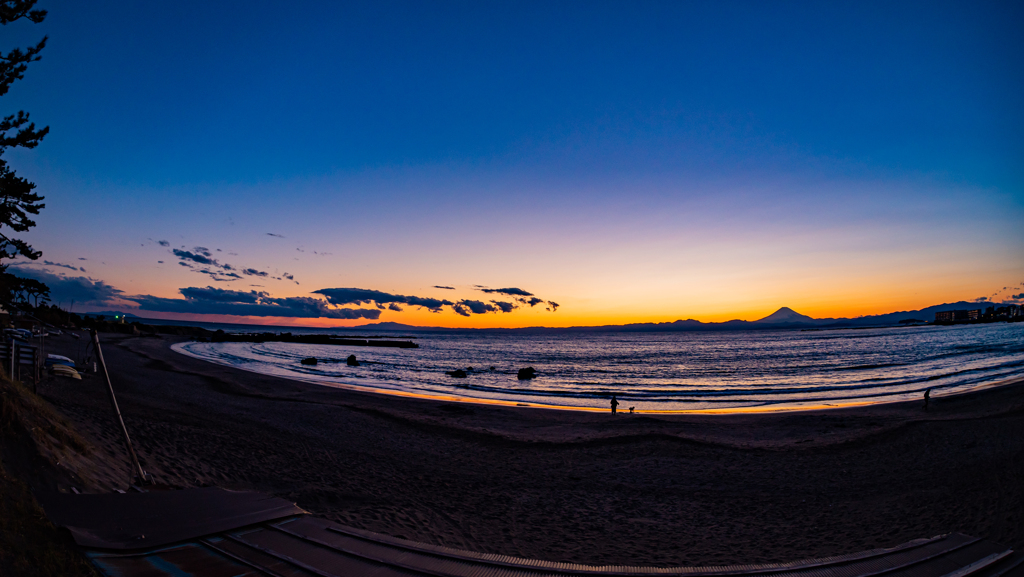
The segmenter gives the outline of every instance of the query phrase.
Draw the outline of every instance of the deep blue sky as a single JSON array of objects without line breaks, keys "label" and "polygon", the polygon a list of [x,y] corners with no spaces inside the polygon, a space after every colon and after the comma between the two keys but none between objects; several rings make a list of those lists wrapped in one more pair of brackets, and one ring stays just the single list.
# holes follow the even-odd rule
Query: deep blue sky
[{"label": "deep blue sky", "polygon": [[45,154],[80,176],[148,183],[234,182],[380,166],[481,162],[590,170],[611,165],[636,170],[686,168],[712,170],[737,164],[748,170],[787,168],[809,156],[850,162],[850,168],[937,173],[987,186],[1022,185],[1024,86],[1024,6],[1016,2],[992,3],[541,2],[277,3],[251,2],[49,2],[50,16],[43,26],[18,25],[32,39],[44,30],[52,39],[43,57],[4,105],[23,105],[54,129]]},{"label": "deep blue sky", "polygon": [[[460,243],[479,241],[494,251],[515,223],[543,222],[548,232],[568,212],[584,214],[565,224],[565,237],[548,238],[534,250],[584,237],[588,230],[622,226],[620,240],[663,226],[663,215],[704,210],[698,218],[678,221],[679,230],[730,218],[749,207],[776,204],[795,221],[811,222],[848,212],[855,221],[829,221],[826,229],[855,228],[891,213],[898,222],[928,230],[958,222],[972,228],[957,241],[974,249],[964,259],[1019,249],[1024,233],[1009,233],[1024,211],[1024,4],[1017,2],[279,2],[50,2],[39,4],[51,12],[43,25],[19,23],[4,30],[4,48],[51,36],[43,57],[1,102],[7,113],[22,107],[53,130],[39,150],[9,154],[15,167],[38,182],[51,205],[37,232],[39,247],[68,260],[67,236],[91,237],[111,255],[152,235],[182,234],[182,245],[250,242],[222,232],[216,222],[251,222],[251,235],[279,223],[282,230],[316,230],[302,242],[367,251],[368,223],[341,217],[346,207],[374,215],[381,237],[414,234],[429,252],[465,262],[477,257],[453,249],[452,220],[497,219],[495,227],[473,228]],[[328,222],[306,223],[309,211],[289,212],[281,197],[309,208],[329,206],[350,236],[330,237]],[[115,210],[139,228],[118,239],[106,228],[87,224]],[[381,274],[358,277],[364,283],[401,284],[383,262],[397,254],[372,253]],[[908,259],[940,259],[922,251],[922,236],[904,247]],[[758,226],[756,213],[726,227],[730,234]],[[977,218],[969,211],[1007,213],[997,222]],[[122,282],[132,274],[122,270],[109,277]],[[565,253],[586,253],[586,240]],[[417,278],[412,286],[444,282]]]}]

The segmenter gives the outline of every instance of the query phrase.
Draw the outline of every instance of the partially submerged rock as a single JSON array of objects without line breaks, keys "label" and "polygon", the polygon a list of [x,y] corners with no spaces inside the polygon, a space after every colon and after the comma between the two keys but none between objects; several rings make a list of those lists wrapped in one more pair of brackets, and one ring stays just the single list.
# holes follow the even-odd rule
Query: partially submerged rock
[{"label": "partially submerged rock", "polygon": [[467,372],[461,369],[457,369],[453,371],[447,371],[446,374],[452,377],[457,378],[467,378]]},{"label": "partially submerged rock", "polygon": [[305,358],[300,361],[302,365],[317,365],[318,360],[314,357],[308,357],[310,358]]},{"label": "partially submerged rock", "polygon": [[348,366],[360,366],[360,364],[357,360],[355,354],[348,356],[346,362]]},{"label": "partially submerged rock", "polygon": [[534,367],[526,367],[518,370],[517,377],[520,380],[526,380],[535,378],[537,376]]}]

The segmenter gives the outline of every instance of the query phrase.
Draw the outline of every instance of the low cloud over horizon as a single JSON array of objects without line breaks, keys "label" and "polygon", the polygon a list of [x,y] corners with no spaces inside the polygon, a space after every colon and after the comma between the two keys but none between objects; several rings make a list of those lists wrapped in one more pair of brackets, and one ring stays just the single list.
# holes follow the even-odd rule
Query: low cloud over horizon
[{"label": "low cloud over horizon", "polygon": [[[444,307],[448,307],[457,314],[468,317],[474,314],[499,313],[509,313],[524,305],[532,307],[545,301],[534,296],[530,293],[519,288],[489,289],[478,285],[476,289],[489,293],[512,295],[522,295],[513,302],[493,300],[486,302],[468,299],[463,299],[456,302],[444,299],[393,294],[371,289],[351,288],[338,288],[322,289],[312,292],[323,295],[334,305],[357,304],[372,304],[379,309],[402,311],[401,305],[415,306],[424,308],[431,312],[440,313]],[[547,301],[549,305],[546,310],[553,312],[560,306],[552,301]],[[436,286],[434,288],[455,290],[450,287]]]},{"label": "low cloud over horizon", "polygon": [[18,276],[34,279],[44,283],[50,290],[50,301],[68,307],[72,301],[77,305],[103,305],[114,299],[120,298],[124,292],[101,281],[85,277],[70,277],[51,273],[47,271],[22,265],[17,267]]},{"label": "low cloud over horizon", "polygon": [[267,317],[354,319],[377,320],[382,312],[378,309],[332,308],[323,299],[312,297],[294,297],[276,298],[263,291],[238,291],[208,287],[189,287],[178,289],[184,299],[158,297],[151,295],[126,295],[123,291],[101,281],[85,277],[71,277],[54,274],[44,270],[27,266],[34,263],[18,263],[17,274],[22,277],[34,279],[44,283],[50,288],[50,301],[69,308],[72,301],[78,306],[91,307],[123,307],[125,301],[132,303],[141,311]]},{"label": "low cloud over horizon", "polygon": [[443,306],[451,306],[456,303],[445,299],[399,295],[371,289],[347,288],[328,288],[314,291],[312,293],[324,295],[331,304],[340,305],[353,304],[357,305],[366,304],[374,304],[378,309],[382,309],[389,305],[395,305],[391,310],[401,311],[400,304],[425,308],[432,312],[440,312]]},{"label": "low cloud over horizon", "polygon": [[[458,315],[466,317],[492,313],[510,313],[521,307],[547,303],[546,311],[554,312],[560,306],[552,301],[546,301],[521,288],[490,289],[482,286],[475,287],[482,292],[514,296],[510,301],[465,299],[454,300],[395,294],[372,289],[350,288],[328,288],[311,291],[314,296],[274,297],[267,291],[222,289],[213,287],[185,287],[178,290],[183,298],[167,298],[147,294],[131,295],[104,282],[83,276],[71,277],[62,272],[56,274],[30,266],[38,263],[14,263],[20,275],[42,281],[51,288],[51,302],[67,305],[72,301],[85,306],[100,307],[137,307],[141,311],[168,313],[265,317],[352,319],[378,320],[383,311],[403,312],[405,306],[419,307],[439,314],[446,308]],[[228,276],[239,280],[245,276],[293,280],[293,275],[284,272],[280,278],[256,269],[240,269],[217,260],[209,248],[198,246],[191,249],[170,249],[179,260],[178,264],[219,281]],[[69,265],[44,261],[45,265],[77,270]],[[455,291],[454,287],[436,286],[443,289]],[[368,303],[375,308],[357,308]]]},{"label": "low cloud over horizon", "polygon": [[121,298],[136,303],[141,310],[159,312],[267,317],[352,319],[364,319],[377,320],[381,314],[379,309],[329,308],[327,301],[312,297],[294,297],[276,298],[263,291],[239,291],[209,287],[186,287],[178,291],[186,298],[176,299],[144,295],[126,296]]}]

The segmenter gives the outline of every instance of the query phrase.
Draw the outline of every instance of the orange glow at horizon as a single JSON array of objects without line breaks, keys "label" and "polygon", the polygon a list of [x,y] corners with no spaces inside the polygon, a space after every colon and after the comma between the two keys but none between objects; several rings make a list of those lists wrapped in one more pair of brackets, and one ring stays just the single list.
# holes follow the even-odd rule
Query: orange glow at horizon
[{"label": "orange glow at horizon", "polygon": [[920,309],[947,302],[972,301],[990,288],[976,288],[969,285],[959,291],[914,291],[907,296],[880,294],[851,288],[847,294],[830,294],[826,297],[815,294],[802,295],[798,298],[758,299],[738,299],[734,302],[710,302],[692,309],[666,304],[663,310],[646,310],[632,307],[613,310],[586,310],[572,299],[563,299],[557,312],[547,312],[541,304],[532,309],[524,307],[511,313],[486,313],[463,317],[446,308],[439,314],[415,307],[407,307],[402,313],[383,310],[377,320],[364,319],[346,320],[322,318],[264,317],[245,317],[226,315],[203,315],[139,311],[135,312],[141,317],[185,321],[293,327],[330,328],[351,327],[382,322],[392,322],[411,326],[453,328],[501,328],[598,326],[640,323],[669,323],[679,320],[695,320],[705,323],[718,323],[733,320],[753,321],[766,317],[784,306],[814,318],[851,318]]},{"label": "orange glow at horizon", "polygon": [[[334,287],[350,287],[432,299],[514,302],[511,296],[481,292],[480,282],[490,287],[517,287],[561,306],[554,312],[524,305],[510,313],[456,314],[449,305],[439,313],[403,303],[401,312],[381,308],[379,318],[350,320],[158,313],[134,310],[130,295],[150,295],[163,299],[182,299],[181,287],[204,287],[212,281],[176,264],[168,248],[154,244],[115,261],[115,255],[89,260],[89,271],[129,297],[100,311],[118,309],[145,317],[212,322],[303,327],[344,327],[382,322],[450,328],[498,328],[595,326],[637,323],[665,323],[691,319],[706,323],[765,318],[783,306],[813,318],[847,318],[916,310],[935,305],[991,297],[1009,300],[1013,294],[1024,292],[1024,263],[1018,258],[1024,237],[998,222],[976,229],[960,229],[926,219],[906,225],[883,220],[835,221],[833,206],[818,206],[813,218],[790,222],[781,217],[757,220],[753,227],[738,217],[717,220],[665,204],[648,226],[620,215],[617,220],[601,221],[601,227],[568,230],[553,220],[509,244],[504,230],[473,230],[473,243],[439,233],[422,235],[423,242],[390,246],[386,243],[353,244],[348,257],[326,236],[319,242],[340,255],[299,259],[295,245],[265,235],[247,249],[217,242],[236,267],[248,265],[296,277],[248,279],[217,285],[237,292],[260,291],[272,298],[322,298],[313,291]],[[73,254],[54,255],[55,260],[73,262]],[[377,309],[366,303],[340,307]],[[951,206],[940,205],[944,219]],[[400,222],[381,224],[394,230]]]}]

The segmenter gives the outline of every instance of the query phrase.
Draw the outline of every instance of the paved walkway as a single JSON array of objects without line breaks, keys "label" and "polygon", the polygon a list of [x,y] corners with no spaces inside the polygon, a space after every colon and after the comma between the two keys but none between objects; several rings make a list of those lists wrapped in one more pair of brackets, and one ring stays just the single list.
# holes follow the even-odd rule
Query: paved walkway
[{"label": "paved walkway", "polygon": [[1024,575],[1024,557],[994,543],[956,533],[913,541],[892,549],[873,550],[851,555],[781,564],[704,567],[657,568],[630,566],[593,566],[525,559],[508,556],[482,554],[419,543],[346,527],[305,515],[197,539],[188,543],[135,554],[89,552],[89,556],[102,571],[112,576],[158,575],[237,576],[245,575],[346,577],[351,576],[549,577],[619,575],[732,575],[834,577],[880,576],[1017,577]]},{"label": "paved walkway", "polygon": [[124,494],[90,495],[50,494],[40,499],[51,520],[67,529],[97,567],[111,577],[152,577],[193,575],[199,577],[269,576],[273,577],[428,576],[463,577],[549,577],[621,575],[738,575],[783,577],[1024,577],[1024,555],[992,542],[956,533],[912,541],[894,548],[873,550],[849,555],[779,564],[693,567],[592,566],[477,553],[405,540],[344,526],[312,516],[288,501],[258,493],[207,488],[176,491],[146,491]]}]

